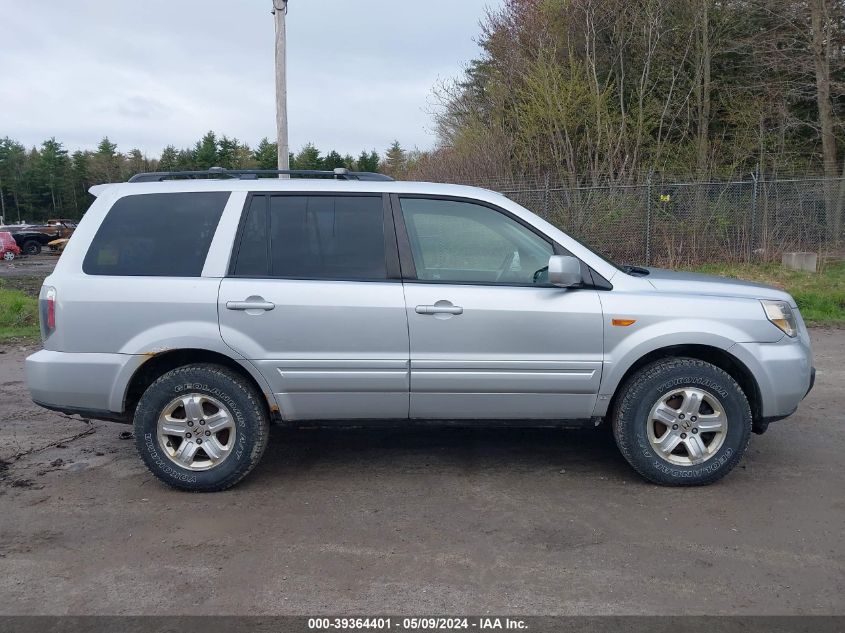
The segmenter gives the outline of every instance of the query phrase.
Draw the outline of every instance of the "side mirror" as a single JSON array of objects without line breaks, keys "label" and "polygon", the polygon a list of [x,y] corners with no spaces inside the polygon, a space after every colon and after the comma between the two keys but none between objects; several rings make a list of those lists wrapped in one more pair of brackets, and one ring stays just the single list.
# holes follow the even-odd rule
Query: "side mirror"
[{"label": "side mirror", "polygon": [[559,287],[571,287],[582,283],[581,264],[577,257],[570,256],[551,256],[549,261],[548,270],[548,282]]}]

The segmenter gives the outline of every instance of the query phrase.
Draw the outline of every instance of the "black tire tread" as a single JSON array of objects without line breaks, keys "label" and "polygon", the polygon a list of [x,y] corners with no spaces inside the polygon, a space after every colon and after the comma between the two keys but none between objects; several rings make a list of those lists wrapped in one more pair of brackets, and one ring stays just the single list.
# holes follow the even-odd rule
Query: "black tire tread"
[{"label": "black tire tread", "polygon": [[[235,372],[223,366],[210,363],[197,363],[176,368],[163,374],[151,384],[142,396],[135,411],[134,437],[136,448],[148,470],[160,480],[169,485],[188,492],[218,492],[230,488],[239,482],[251,472],[259,462],[267,446],[269,437],[269,413],[261,397],[251,385]],[[166,381],[191,374],[198,371],[230,381],[234,387],[241,390],[250,403],[250,413],[258,422],[255,429],[256,439],[248,457],[237,470],[223,480],[213,485],[185,485],[180,482],[163,478],[147,460],[147,453],[144,445],[143,434],[139,432],[137,419],[141,416],[148,414],[148,404],[145,400],[155,387]]]},{"label": "black tire tread", "polygon": [[[729,473],[744,456],[751,435],[752,416],[750,404],[744,392],[737,382],[724,370],[706,361],[687,357],[670,357],[658,360],[646,365],[628,379],[622,387],[612,412],[612,426],[614,438],[622,455],[640,476],[655,484],[677,487],[707,485],[714,483]],[[707,476],[687,479],[678,479],[644,468],[634,456],[634,448],[627,440],[625,426],[636,422],[631,419],[631,412],[639,401],[642,392],[650,381],[664,373],[673,372],[683,373],[691,369],[702,369],[713,372],[724,385],[735,392],[744,409],[744,420],[747,426],[743,441],[725,465]],[[740,420],[731,420],[731,424],[738,424]]]},{"label": "black tire tread", "polygon": [[21,250],[24,254],[31,255],[37,255],[41,253],[42,249],[41,243],[37,240],[33,239],[30,239],[25,241]]}]

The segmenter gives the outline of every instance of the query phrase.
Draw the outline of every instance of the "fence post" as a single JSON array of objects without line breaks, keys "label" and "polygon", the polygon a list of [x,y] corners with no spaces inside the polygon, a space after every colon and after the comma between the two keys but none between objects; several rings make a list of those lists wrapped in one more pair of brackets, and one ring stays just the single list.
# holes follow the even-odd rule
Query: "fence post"
[{"label": "fence post", "polygon": [[752,173],[752,189],[751,212],[750,234],[748,241],[748,260],[750,263],[753,259],[755,237],[756,233],[756,212],[758,192],[758,170]]},{"label": "fence post", "polygon": [[646,216],[645,239],[645,264],[646,266],[650,265],[651,253],[651,225],[652,203],[652,175],[650,172],[647,178],[647,197]]},{"label": "fence post", "polygon": [[549,214],[550,180],[549,174],[550,173],[546,172],[545,177],[545,184],[543,194],[543,199],[544,219],[551,222]]}]

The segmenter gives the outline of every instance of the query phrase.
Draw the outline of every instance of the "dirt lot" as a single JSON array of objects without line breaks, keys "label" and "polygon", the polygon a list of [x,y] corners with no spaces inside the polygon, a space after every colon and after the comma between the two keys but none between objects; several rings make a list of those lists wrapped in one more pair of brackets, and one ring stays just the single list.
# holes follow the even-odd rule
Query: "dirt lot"
[{"label": "dirt lot", "polygon": [[845,331],[814,331],[819,383],[794,418],[773,425],[765,436],[755,436],[743,464],[723,482],[703,489],[662,489],[642,482],[619,457],[608,433],[541,430],[275,430],[261,466],[240,486],[221,494],[201,495],[172,492],[148,474],[123,435],[129,427],[65,417],[31,405],[23,381],[23,359],[33,348],[5,345],[0,353],[0,614],[185,614],[454,613],[585,614],[606,613],[707,614],[845,614],[845,467],[845,416],[841,407],[845,362]]},{"label": "dirt lot", "polygon": [[4,279],[15,278],[29,276],[38,277],[42,279],[52,271],[59,258],[59,253],[51,253],[45,250],[42,254],[34,256],[22,256],[10,262],[0,261],[0,276]]}]

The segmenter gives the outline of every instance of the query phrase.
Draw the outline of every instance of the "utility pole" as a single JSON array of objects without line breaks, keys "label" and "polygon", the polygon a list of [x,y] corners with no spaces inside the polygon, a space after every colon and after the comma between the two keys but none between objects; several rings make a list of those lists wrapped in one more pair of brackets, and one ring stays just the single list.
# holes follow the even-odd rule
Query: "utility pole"
[{"label": "utility pole", "polygon": [[273,0],[273,12],[275,19],[275,30],[276,38],[275,47],[276,97],[276,112],[278,159],[278,169],[283,170],[289,169],[289,149],[287,111],[286,62],[286,26],[287,0]]},{"label": "utility pole", "polygon": [[5,199],[3,193],[2,184],[2,180],[0,177],[0,224],[5,224],[5,214],[6,216]]}]

